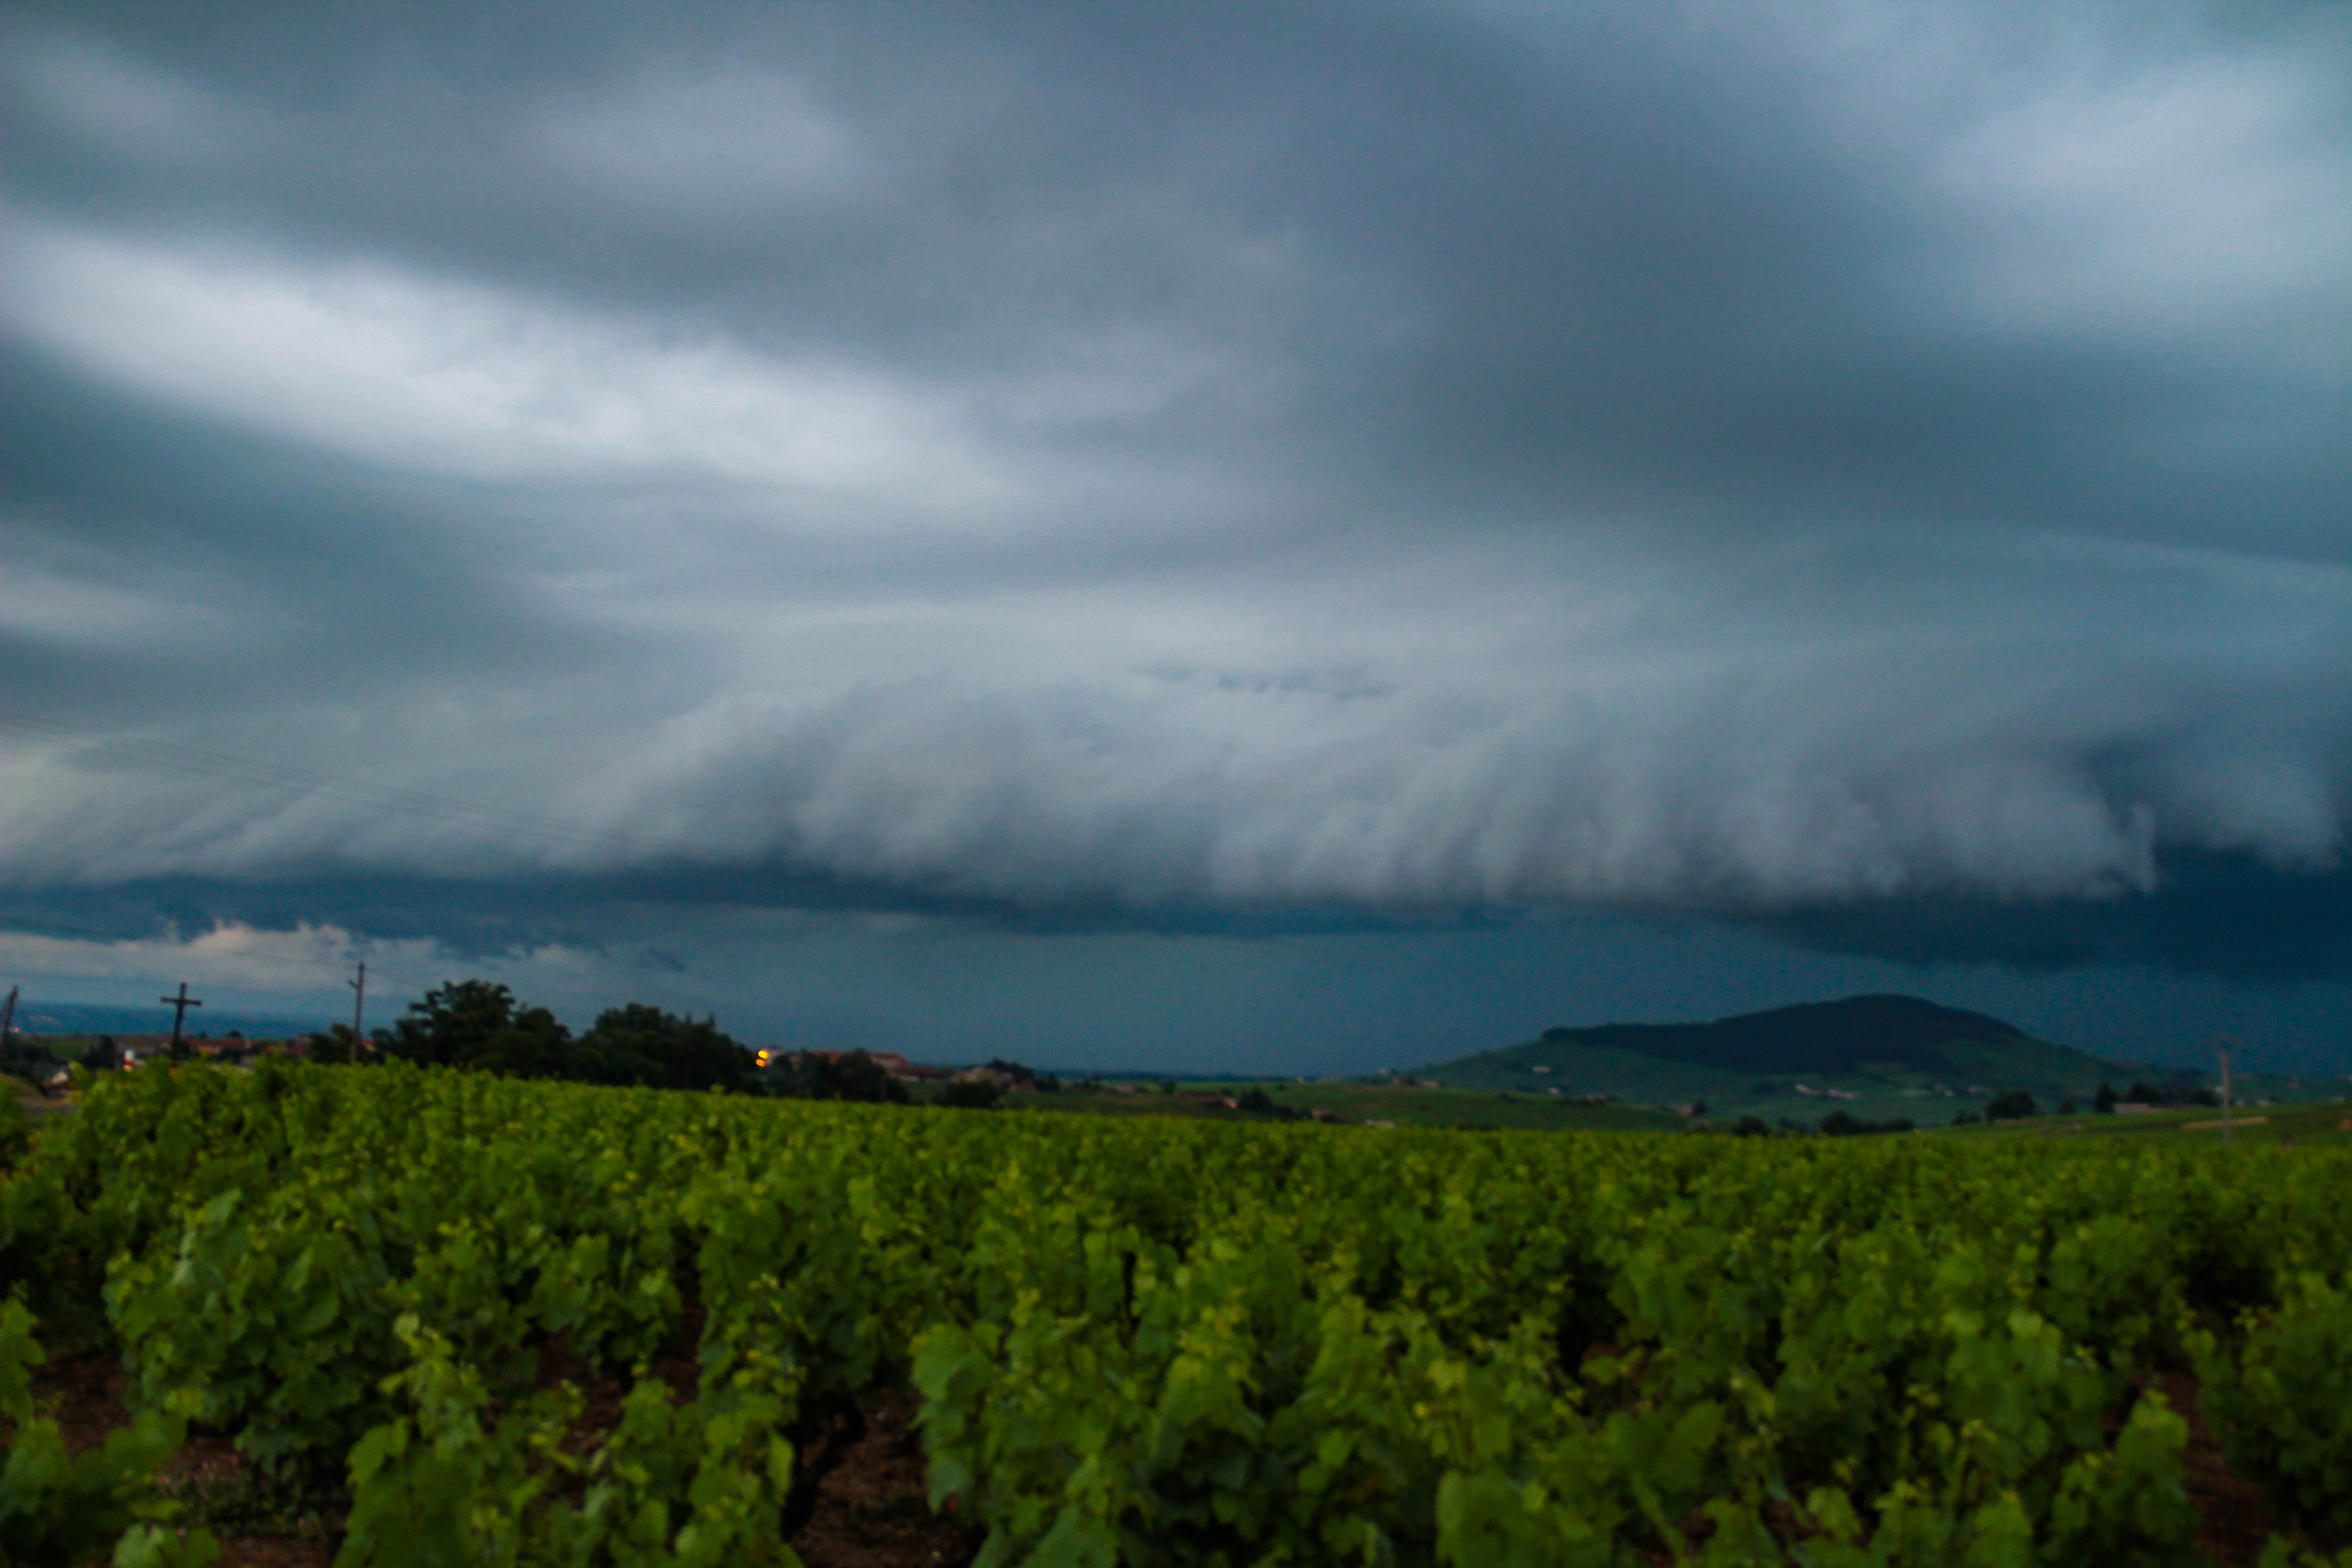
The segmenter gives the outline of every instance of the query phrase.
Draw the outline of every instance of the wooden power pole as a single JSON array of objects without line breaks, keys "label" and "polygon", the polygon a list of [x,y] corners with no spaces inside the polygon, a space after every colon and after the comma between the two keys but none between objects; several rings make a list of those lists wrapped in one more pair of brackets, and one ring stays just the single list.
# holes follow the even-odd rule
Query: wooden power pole
[{"label": "wooden power pole", "polygon": [[2238,1043],[2232,1038],[2225,1037],[2215,1042],[2220,1068],[2222,1132],[2222,1141],[2226,1146],[2231,1142],[2231,1090],[2230,1074],[2231,1048]]},{"label": "wooden power pole", "polygon": [[180,983],[176,995],[168,995],[158,998],[162,1003],[174,1007],[174,1019],[170,1044],[170,1058],[175,1061],[184,1060],[187,1053],[183,1033],[183,1025],[185,1010],[191,1006],[200,1006],[204,1005],[201,1000],[188,996],[186,982]]},{"label": "wooden power pole", "polygon": [[355,991],[354,1012],[348,1061],[355,1066],[357,1047],[362,1037],[366,965],[362,963],[358,965],[355,979],[346,983]]}]

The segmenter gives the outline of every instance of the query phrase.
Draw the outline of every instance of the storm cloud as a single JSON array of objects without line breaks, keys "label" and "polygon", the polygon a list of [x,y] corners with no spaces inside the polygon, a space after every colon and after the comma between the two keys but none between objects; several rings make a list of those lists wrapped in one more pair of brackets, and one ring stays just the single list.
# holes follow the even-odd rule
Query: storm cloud
[{"label": "storm cloud", "polygon": [[2352,764],[2352,32],[2334,6],[1717,5],[1615,6],[365,7],[14,5],[5,21],[0,377],[11,441],[0,514],[0,881],[24,908],[179,910],[204,887],[218,918],[332,919],[455,942],[484,909],[626,903],[938,912],[1016,929],[1399,927],[1551,909],[1730,920],[1784,941],[1914,962],[2117,963],[2297,980],[2352,973],[2342,861]]}]

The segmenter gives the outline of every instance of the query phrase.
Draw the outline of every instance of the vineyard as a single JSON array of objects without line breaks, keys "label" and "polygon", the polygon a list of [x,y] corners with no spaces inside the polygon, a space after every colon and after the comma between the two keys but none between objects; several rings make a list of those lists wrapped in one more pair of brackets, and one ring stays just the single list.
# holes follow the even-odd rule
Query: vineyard
[{"label": "vineyard", "polygon": [[[1444,1132],[964,1112],[541,1084],[404,1068],[263,1066],[249,1074],[200,1068],[110,1075],[29,1146],[0,1147],[1,1563],[206,1563],[212,1534],[147,1479],[191,1432],[218,1435],[285,1495],[331,1500],[345,1565],[788,1563],[830,1454],[884,1389],[913,1390],[935,1507],[984,1531],[983,1564],[2188,1564],[2209,1561],[2186,1462],[2190,1426],[2166,1389],[2193,1388],[2232,1474],[2260,1489],[2271,1568],[2352,1561],[2352,1282],[2347,1277],[2352,1150],[2061,1142]],[[137,1418],[101,1448],[70,1455],[31,1391],[39,1357],[68,1344],[121,1355]]]}]

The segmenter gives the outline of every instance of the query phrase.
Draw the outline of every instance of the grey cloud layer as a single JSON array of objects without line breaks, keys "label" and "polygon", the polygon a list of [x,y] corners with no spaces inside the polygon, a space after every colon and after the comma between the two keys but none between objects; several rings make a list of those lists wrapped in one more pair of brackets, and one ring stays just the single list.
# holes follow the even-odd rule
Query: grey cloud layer
[{"label": "grey cloud layer", "polygon": [[[1583,903],[1778,919],[1906,900],[2130,901],[2213,855],[2295,886],[2337,864],[2352,795],[2352,68],[2338,13],[1822,6],[1538,10],[582,10],[560,26],[449,12],[18,9],[7,54],[8,336],[12,592],[0,590],[0,648],[17,710],[83,735],[261,756],[527,816],[554,831],[8,736],[0,876],[23,886],[164,878],[610,876],[649,866],[773,868],[926,897],[1156,908]],[[1841,913],[1797,934],[1866,945]]]}]

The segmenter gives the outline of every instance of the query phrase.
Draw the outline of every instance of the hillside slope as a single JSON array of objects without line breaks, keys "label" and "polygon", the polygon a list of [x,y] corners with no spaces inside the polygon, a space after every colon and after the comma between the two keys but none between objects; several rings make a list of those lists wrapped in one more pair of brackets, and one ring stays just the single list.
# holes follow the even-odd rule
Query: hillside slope
[{"label": "hillside slope", "polygon": [[1552,1027],[1535,1039],[1419,1069],[1415,1076],[1462,1088],[1558,1091],[1566,1097],[1602,1094],[1643,1103],[1680,1104],[1703,1100],[1716,1115],[1752,1114],[1808,1121],[1839,1108],[1873,1120],[1906,1115],[1923,1125],[1942,1124],[1998,1091],[2022,1088],[2046,1108],[2069,1098],[2087,1101],[2103,1078],[2122,1084],[2118,1067],[2069,1047],[2041,1041],[1997,1019],[1908,996],[1879,994],[1786,1007],[1690,1025],[1611,1024],[1586,1028]]}]

